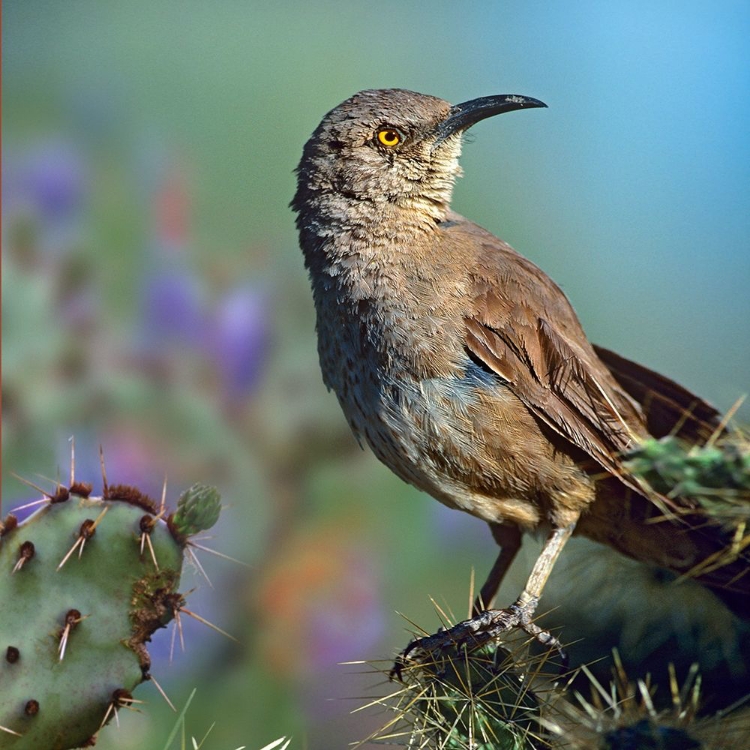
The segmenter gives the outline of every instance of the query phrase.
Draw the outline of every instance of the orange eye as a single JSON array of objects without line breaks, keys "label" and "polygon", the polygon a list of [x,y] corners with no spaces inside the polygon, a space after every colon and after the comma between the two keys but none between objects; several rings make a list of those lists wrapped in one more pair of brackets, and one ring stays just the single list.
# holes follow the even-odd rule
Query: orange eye
[{"label": "orange eye", "polygon": [[383,128],[377,131],[377,136],[378,142],[383,145],[390,148],[397,146],[402,140],[402,136],[400,132],[393,128]]}]

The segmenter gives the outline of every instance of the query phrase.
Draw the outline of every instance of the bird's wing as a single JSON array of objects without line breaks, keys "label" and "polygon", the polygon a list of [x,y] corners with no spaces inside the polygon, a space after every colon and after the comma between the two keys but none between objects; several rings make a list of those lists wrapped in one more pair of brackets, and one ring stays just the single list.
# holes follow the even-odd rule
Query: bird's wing
[{"label": "bird's wing", "polygon": [[622,452],[647,435],[641,410],[614,378],[590,345],[570,304],[561,290],[535,265],[483,230],[465,221],[464,238],[480,248],[480,261],[471,277],[473,302],[471,315],[466,317],[466,347],[475,362],[498,375],[539,421],[636,489],[635,480],[623,475],[620,459]]},{"label": "bird's wing", "polygon": [[[660,497],[647,486],[643,486],[621,464],[621,452],[648,435],[648,428],[655,424],[656,434],[673,431],[683,437],[716,429],[718,414],[710,406],[670,380],[604,350],[597,350],[589,343],[564,293],[537,267],[490,234],[454,214],[450,218],[456,248],[467,248],[465,262],[471,296],[465,317],[467,351],[476,364],[493,373],[560,442],[559,450],[578,448],[596,464],[585,469],[595,472],[598,465],[635,491],[625,503],[621,492],[601,492],[577,524],[580,533],[641,561],[667,567],[681,575],[690,575],[711,588],[735,613],[747,618],[750,581],[747,553],[733,554],[735,531],[709,522],[687,498]],[[664,506],[680,509],[676,516],[662,515]],[[698,422],[690,423],[683,416],[690,409]],[[650,523],[656,509],[665,523]]]}]

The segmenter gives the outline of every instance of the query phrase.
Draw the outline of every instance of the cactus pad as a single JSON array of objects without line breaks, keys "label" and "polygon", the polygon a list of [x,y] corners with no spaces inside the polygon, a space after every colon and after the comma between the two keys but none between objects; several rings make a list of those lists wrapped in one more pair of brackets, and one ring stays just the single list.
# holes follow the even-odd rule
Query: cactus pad
[{"label": "cactus pad", "polygon": [[73,485],[70,491],[61,487],[45,506],[20,524],[6,523],[0,539],[0,618],[0,748],[11,750],[60,750],[93,744],[93,738],[115,709],[131,704],[133,688],[149,677],[150,661],[146,645],[154,631],[167,625],[185,601],[178,590],[188,530],[176,535],[169,524],[157,517],[154,503],[132,487],[106,487],[103,498],[89,498],[86,485]]}]

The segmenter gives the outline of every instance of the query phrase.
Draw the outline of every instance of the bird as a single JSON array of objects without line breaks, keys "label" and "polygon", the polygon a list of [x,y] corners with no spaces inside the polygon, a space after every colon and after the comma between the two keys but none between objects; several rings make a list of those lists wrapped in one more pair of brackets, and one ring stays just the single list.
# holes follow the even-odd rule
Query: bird
[{"label": "bird", "polygon": [[[315,305],[319,361],[325,386],[334,391],[354,435],[399,477],[446,505],[486,521],[500,550],[468,620],[453,627],[457,634],[489,633],[518,626],[552,646],[558,642],[532,620],[554,562],[574,532],[612,547],[627,556],[684,574],[730,544],[725,531],[690,520],[691,506],[670,499],[682,512],[670,515],[642,480],[629,473],[622,456],[645,439],[673,434],[692,443],[706,442],[721,426],[720,415],[710,404],[666,377],[589,342],[575,311],[560,287],[537,266],[494,235],[450,209],[463,138],[468,129],[486,118],[509,112],[547,107],[541,100],[519,95],[491,95],[452,105],[443,99],[403,89],[370,89],[355,94],[326,114],[303,148],[292,206]],[[747,555],[728,566],[706,566],[698,578],[738,614],[750,613]],[[526,532],[546,535],[545,543],[517,600],[502,610],[490,606]]]}]

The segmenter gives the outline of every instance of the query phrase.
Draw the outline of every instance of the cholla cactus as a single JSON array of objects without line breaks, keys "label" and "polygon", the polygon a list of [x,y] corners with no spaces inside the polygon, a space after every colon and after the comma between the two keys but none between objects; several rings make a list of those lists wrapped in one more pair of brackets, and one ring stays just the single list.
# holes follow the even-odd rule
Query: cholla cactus
[{"label": "cholla cactus", "polygon": [[[658,687],[645,680],[630,682],[616,652],[611,683],[604,687],[585,666],[566,676],[543,656],[530,656],[527,644],[515,639],[515,645],[492,643],[470,651],[464,646],[442,650],[433,660],[408,663],[398,674],[401,688],[373,702],[386,708],[395,715],[380,730],[361,743],[374,742],[430,750],[736,750],[750,743],[750,709],[735,706],[711,716],[701,714],[701,679],[695,666],[680,687],[674,669],[670,668],[668,687]],[[569,687],[581,670],[589,682],[590,694]]]},{"label": "cholla cactus", "polygon": [[560,665],[550,658],[550,652],[534,653],[526,635],[509,634],[502,642],[496,640],[472,649],[468,644],[459,644],[401,658],[389,675],[402,684],[398,690],[375,702],[387,708],[395,716],[368,741],[394,742],[398,739],[403,746],[419,748],[444,748],[448,750],[541,750],[547,748],[546,733],[539,720],[563,695],[556,683],[561,680]]},{"label": "cholla cactus", "polygon": [[632,473],[641,478],[658,493],[668,498],[679,497],[694,504],[694,509],[685,508],[684,513],[695,512],[711,523],[723,527],[729,540],[725,549],[703,561],[691,574],[696,576],[732,563],[749,562],[748,551],[750,543],[750,440],[742,431],[734,431],[719,435],[704,445],[691,445],[675,437],[647,440],[629,453],[625,464]]},{"label": "cholla cactus", "polygon": [[628,454],[626,465],[632,473],[644,479],[657,492],[668,497],[679,497],[695,500],[707,515],[725,524],[750,520],[750,440],[740,432],[732,432],[700,446],[687,443],[675,437],[666,437],[659,440],[649,439]]},{"label": "cholla cactus", "polygon": [[[383,728],[366,740],[419,748],[459,750],[730,750],[750,746],[750,708],[727,709],[713,716],[701,711],[700,677],[695,667],[681,687],[670,664],[669,685],[658,687],[645,680],[630,682],[616,654],[612,683],[604,687],[584,665],[581,669],[590,682],[590,696],[583,696],[579,679],[564,679],[548,655],[532,656],[527,644],[508,632],[502,640],[445,646],[446,638],[438,638],[441,648],[409,658],[398,663],[395,674],[402,682],[400,688],[376,702],[394,714]],[[629,454],[627,467],[663,497],[680,497],[690,518],[721,526],[731,543],[694,571],[696,576],[729,563],[742,564],[750,544],[750,441],[738,431],[719,435],[702,446],[691,446],[674,437],[648,440]]]},{"label": "cholla cactus", "polygon": [[0,747],[10,750],[62,750],[93,745],[98,731],[121,708],[137,703],[131,694],[138,684],[151,678],[147,646],[152,634],[182,612],[192,615],[178,589],[185,554],[191,555],[189,536],[213,524],[219,516],[218,492],[198,485],[184,494],[176,512],[165,521],[166,510],[133,487],[106,485],[103,497],[90,497],[91,485],[75,482],[44,498],[43,506],[20,525],[9,515],[0,528],[0,686]]},{"label": "cholla cactus", "polygon": [[[630,682],[616,654],[613,680],[606,688],[584,667],[591,685],[591,694],[588,698],[578,692],[568,700],[557,703],[555,716],[542,716],[541,723],[549,732],[551,749],[556,750],[735,750],[746,745],[750,739],[750,713],[736,710],[705,717],[700,717],[700,677],[693,667],[681,687],[672,668],[668,688],[658,688],[645,681]],[[655,697],[669,691],[668,708],[659,708]]]}]

